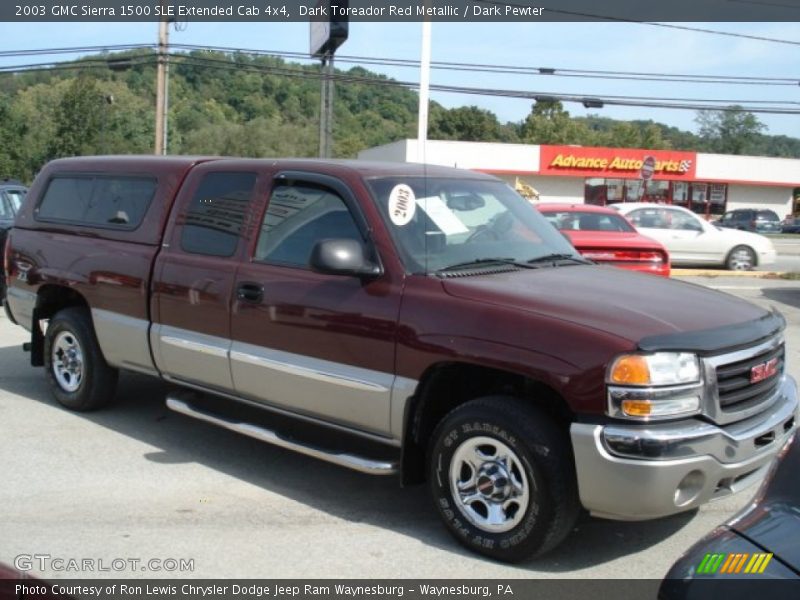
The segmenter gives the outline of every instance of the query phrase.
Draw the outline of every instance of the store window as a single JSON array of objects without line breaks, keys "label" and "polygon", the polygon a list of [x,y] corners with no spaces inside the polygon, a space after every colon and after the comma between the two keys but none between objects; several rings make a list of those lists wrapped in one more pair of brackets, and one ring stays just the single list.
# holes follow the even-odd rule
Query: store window
[{"label": "store window", "polygon": [[590,178],[585,180],[585,203],[602,206],[613,201],[608,199],[606,187],[606,180],[601,178]]},{"label": "store window", "polygon": [[689,187],[687,182],[672,182],[672,204],[684,207],[688,207],[688,189]]},{"label": "store window", "polygon": [[672,204],[688,208],[694,212],[708,218],[712,216],[724,214],[727,200],[727,184],[660,180],[652,180],[644,182],[640,179],[617,179],[589,178],[585,181],[585,203],[590,204],[602,205],[620,202],[648,202],[660,204]]},{"label": "store window", "polygon": [[726,196],[727,186],[724,184],[711,184],[710,189],[709,201],[710,207],[710,214],[715,215],[721,215],[725,213]]}]

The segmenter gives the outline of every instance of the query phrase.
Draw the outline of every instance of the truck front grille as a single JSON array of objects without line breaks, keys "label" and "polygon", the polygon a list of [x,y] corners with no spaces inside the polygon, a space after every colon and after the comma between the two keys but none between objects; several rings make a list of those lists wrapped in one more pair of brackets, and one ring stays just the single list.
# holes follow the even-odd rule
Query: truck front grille
[{"label": "truck front grille", "polygon": [[[757,406],[770,400],[779,386],[784,369],[785,355],[785,347],[782,341],[777,345],[766,349],[750,357],[734,362],[717,365],[716,372],[719,406],[722,413],[740,412]],[[758,372],[759,367],[774,364],[774,373],[759,381],[753,381],[754,368]]]}]

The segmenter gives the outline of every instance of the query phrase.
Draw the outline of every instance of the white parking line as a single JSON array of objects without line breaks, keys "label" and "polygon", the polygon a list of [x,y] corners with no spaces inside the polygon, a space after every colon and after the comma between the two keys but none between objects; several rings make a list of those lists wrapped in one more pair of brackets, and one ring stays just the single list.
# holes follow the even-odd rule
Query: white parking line
[{"label": "white parking line", "polygon": [[706,286],[712,289],[721,290],[760,290],[765,288],[758,286]]}]

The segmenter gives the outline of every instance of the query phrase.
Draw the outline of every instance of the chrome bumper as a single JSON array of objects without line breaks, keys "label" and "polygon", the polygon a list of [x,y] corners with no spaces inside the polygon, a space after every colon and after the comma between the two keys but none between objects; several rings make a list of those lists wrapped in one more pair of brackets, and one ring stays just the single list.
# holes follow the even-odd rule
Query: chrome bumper
[{"label": "chrome bumper", "polygon": [[633,425],[612,425],[572,424],[571,431],[580,497],[583,506],[597,516],[623,520],[642,520],[661,517],[694,508],[709,501],[732,494],[762,479],[774,457],[797,429],[798,393],[795,380],[786,375],[780,387],[779,398],[767,411],[723,428],[695,419],[669,423]]}]

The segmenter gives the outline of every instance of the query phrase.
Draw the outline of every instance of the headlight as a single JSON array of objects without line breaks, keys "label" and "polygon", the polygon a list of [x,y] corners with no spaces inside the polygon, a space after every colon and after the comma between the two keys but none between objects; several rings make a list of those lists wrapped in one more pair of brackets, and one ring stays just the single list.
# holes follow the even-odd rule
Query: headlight
[{"label": "headlight", "polygon": [[696,355],[689,353],[664,352],[651,354],[629,354],[618,357],[610,365],[607,376],[608,390],[608,416],[623,418],[645,420],[686,416],[700,412],[702,392],[699,361]]},{"label": "headlight", "polygon": [[607,379],[608,383],[618,385],[652,386],[686,384],[699,382],[700,378],[699,362],[696,355],[688,353],[668,353],[664,352],[646,355],[632,354],[620,356],[613,362],[609,370]]}]

